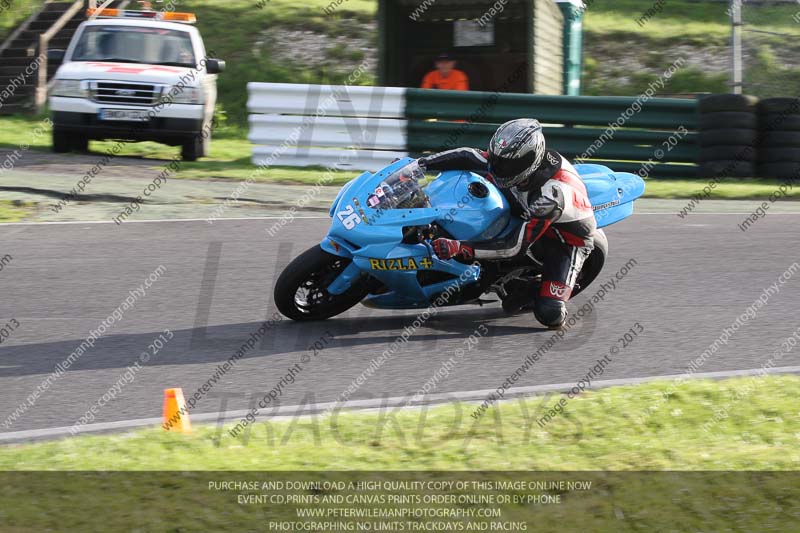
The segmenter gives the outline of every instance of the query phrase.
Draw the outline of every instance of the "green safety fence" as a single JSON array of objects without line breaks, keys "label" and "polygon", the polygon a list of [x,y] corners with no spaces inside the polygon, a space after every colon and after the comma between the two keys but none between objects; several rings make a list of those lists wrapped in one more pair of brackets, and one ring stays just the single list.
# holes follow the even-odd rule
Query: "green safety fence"
[{"label": "green safety fence", "polygon": [[562,96],[445,91],[409,89],[406,95],[406,116],[408,120],[408,150],[413,153],[444,150],[461,146],[485,147],[489,138],[499,124],[515,118],[526,117],[536,118],[544,124],[548,145],[569,158],[605,164],[615,170],[635,172],[643,167],[649,176],[665,178],[687,178],[696,176],[698,155],[697,134],[697,104],[695,100],[659,98]]}]

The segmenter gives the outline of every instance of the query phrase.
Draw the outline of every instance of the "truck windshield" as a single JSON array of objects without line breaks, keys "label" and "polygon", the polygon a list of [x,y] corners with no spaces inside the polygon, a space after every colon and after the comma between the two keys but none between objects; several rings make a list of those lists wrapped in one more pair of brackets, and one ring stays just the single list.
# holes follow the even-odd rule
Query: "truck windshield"
[{"label": "truck windshield", "polygon": [[196,68],[196,60],[189,33],[182,31],[146,27],[109,25],[110,26],[93,26],[85,28],[72,54],[71,61],[104,61],[166,65]]}]

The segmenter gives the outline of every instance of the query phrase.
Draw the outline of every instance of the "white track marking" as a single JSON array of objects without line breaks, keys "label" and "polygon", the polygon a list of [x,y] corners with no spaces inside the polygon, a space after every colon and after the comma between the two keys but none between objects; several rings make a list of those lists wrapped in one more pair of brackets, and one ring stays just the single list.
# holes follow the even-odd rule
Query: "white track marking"
[{"label": "white track marking", "polygon": [[[113,221],[103,220],[97,221],[54,221],[32,222],[14,222],[0,223],[0,226],[28,226],[51,225],[102,224],[117,224]],[[140,220],[131,220],[125,221],[123,225],[142,223],[164,223],[187,222],[207,222],[208,219],[202,218],[191,218],[187,219],[162,219]],[[286,218],[283,216],[265,216],[261,217],[250,217],[224,218],[214,219],[214,223],[232,221],[265,220],[274,220]],[[325,216],[296,216],[292,219],[328,219],[331,217]]]},{"label": "white track marking", "polygon": [[[800,373],[800,366],[779,367],[710,372],[703,373],[651,376],[636,378],[626,378],[594,381],[586,389],[595,390],[614,386],[633,385],[659,381],[667,381],[679,379],[718,379],[769,374],[793,374]],[[396,397],[349,401],[344,403],[328,402],[315,404],[283,406],[266,415],[262,414],[256,418],[284,419],[293,416],[306,416],[334,409],[366,411],[382,408],[397,408],[409,402],[410,395]],[[450,401],[481,401],[496,390],[491,388],[486,390],[460,391],[427,395],[422,401],[408,406],[412,408],[418,408],[424,405],[441,404]],[[162,419],[157,417],[82,425],[78,428],[77,433],[93,433],[161,425]],[[69,426],[0,433],[0,442],[20,441],[53,437],[62,437],[71,435]],[[505,398],[533,395],[550,392],[564,392],[575,386],[574,382],[511,388]],[[214,413],[189,414],[193,422],[215,422],[221,419],[228,421],[242,418],[251,410],[247,409]]]},{"label": "white track marking", "polygon": [[[108,220],[88,220],[86,221],[74,221],[8,222],[0,223],[0,226],[28,226],[51,225],[108,224],[116,224],[112,221]],[[149,223],[205,222],[209,219],[203,218],[188,218],[186,219],[163,219],[131,220],[125,221],[123,225]],[[236,221],[276,220],[285,218],[285,216],[255,216],[251,217],[242,217],[222,218],[214,219],[214,223],[223,222]],[[717,215],[731,216],[736,215],[740,216],[749,212],[701,212],[691,213],[692,216]],[[676,216],[674,212],[636,212],[632,216],[644,215],[651,216]],[[325,216],[296,216],[292,219],[302,219],[315,220],[328,219],[331,217]],[[779,215],[790,215],[795,216],[800,215],[800,211],[796,212],[774,212],[769,214],[770,216]]]}]

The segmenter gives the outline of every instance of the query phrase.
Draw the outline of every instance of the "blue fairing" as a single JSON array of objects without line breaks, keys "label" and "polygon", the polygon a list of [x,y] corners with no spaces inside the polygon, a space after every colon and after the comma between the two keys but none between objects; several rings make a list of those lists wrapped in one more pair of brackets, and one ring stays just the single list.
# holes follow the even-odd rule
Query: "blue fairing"
[{"label": "blue fairing", "polygon": [[[347,183],[341,190],[330,209],[331,227],[321,246],[327,252],[353,259],[351,263],[327,289],[331,293],[340,294],[348,290],[354,280],[366,273],[382,281],[388,290],[378,295],[370,295],[363,303],[382,308],[427,308],[447,287],[476,283],[480,274],[479,267],[437,258],[428,243],[403,244],[403,227],[424,226],[436,222],[456,239],[473,241],[492,240],[516,227],[521,222],[511,216],[507,200],[494,185],[477,174],[459,171],[443,172],[423,189],[430,200],[430,207],[407,209],[373,209],[368,206],[376,200],[374,193],[387,184],[385,180],[415,161],[406,157],[373,174],[366,172]],[[624,219],[632,213],[633,201],[644,193],[644,181],[634,174],[616,173],[604,166],[583,164],[575,166],[586,185],[599,227],[603,227]],[[418,271],[448,272],[453,279],[423,286],[418,282]]]},{"label": "blue fairing", "polygon": [[576,164],[575,168],[581,177],[586,187],[591,203],[594,208],[598,227],[602,228],[628,217],[633,213],[633,202],[644,194],[645,184],[642,178],[634,174],[622,172],[614,172],[605,166],[593,164]]}]

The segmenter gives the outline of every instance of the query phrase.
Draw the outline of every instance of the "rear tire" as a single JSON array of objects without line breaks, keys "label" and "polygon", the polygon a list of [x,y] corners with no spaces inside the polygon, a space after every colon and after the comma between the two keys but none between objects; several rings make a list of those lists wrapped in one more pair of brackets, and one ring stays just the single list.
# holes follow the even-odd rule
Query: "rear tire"
[{"label": "rear tire", "polygon": [[582,292],[595,280],[600,273],[608,256],[609,248],[607,237],[602,229],[598,229],[595,238],[594,248],[588,258],[586,259],[576,282],[576,288],[572,293],[571,298]]},{"label": "rear tire", "polygon": [[797,180],[800,176],[800,162],[778,162],[774,163],[763,163],[758,168],[759,177],[765,178]]},{"label": "rear tire", "polygon": [[715,94],[701,98],[698,103],[699,112],[704,114],[707,113],[719,112],[754,111],[759,101],[756,97],[746,95],[730,94]]},{"label": "rear tire", "polygon": [[352,261],[326,252],[318,245],[307,250],[288,264],[277,280],[274,291],[274,297],[276,305],[282,314],[295,321],[312,321],[323,320],[345,312],[363,299],[369,293],[365,283],[356,281],[350,290],[340,295],[334,295],[327,292],[327,288]]},{"label": "rear tire", "polygon": [[756,142],[758,136],[756,131],[752,129],[712,129],[699,132],[699,143],[701,147],[725,145],[751,145]]},{"label": "rear tire", "polygon": [[768,113],[785,114],[800,114],[800,98],[784,97],[778,97],[774,98],[768,98],[760,101],[759,106],[762,112]]},{"label": "rear tire", "polygon": [[800,148],[782,147],[763,147],[759,152],[759,159],[764,162],[772,163],[785,162],[795,162],[800,161]]},{"label": "rear tire", "polygon": [[717,146],[705,146],[701,147],[699,156],[700,162],[711,161],[755,161],[757,152],[753,145],[719,145]]},{"label": "rear tire", "polygon": [[763,115],[761,130],[765,132],[774,131],[800,131],[800,114],[788,114],[771,113]]},{"label": "rear tire", "polygon": [[758,118],[755,112],[737,111],[722,111],[700,114],[700,130],[719,129],[754,129],[758,127]]},{"label": "rear tire", "polygon": [[753,161],[731,160],[717,160],[715,161],[705,161],[700,163],[699,170],[701,176],[707,178],[723,178],[742,177],[747,178],[756,176],[755,165]]},{"label": "rear tire", "polygon": [[765,133],[761,142],[761,147],[791,147],[800,148],[800,132],[796,131],[775,131]]}]

